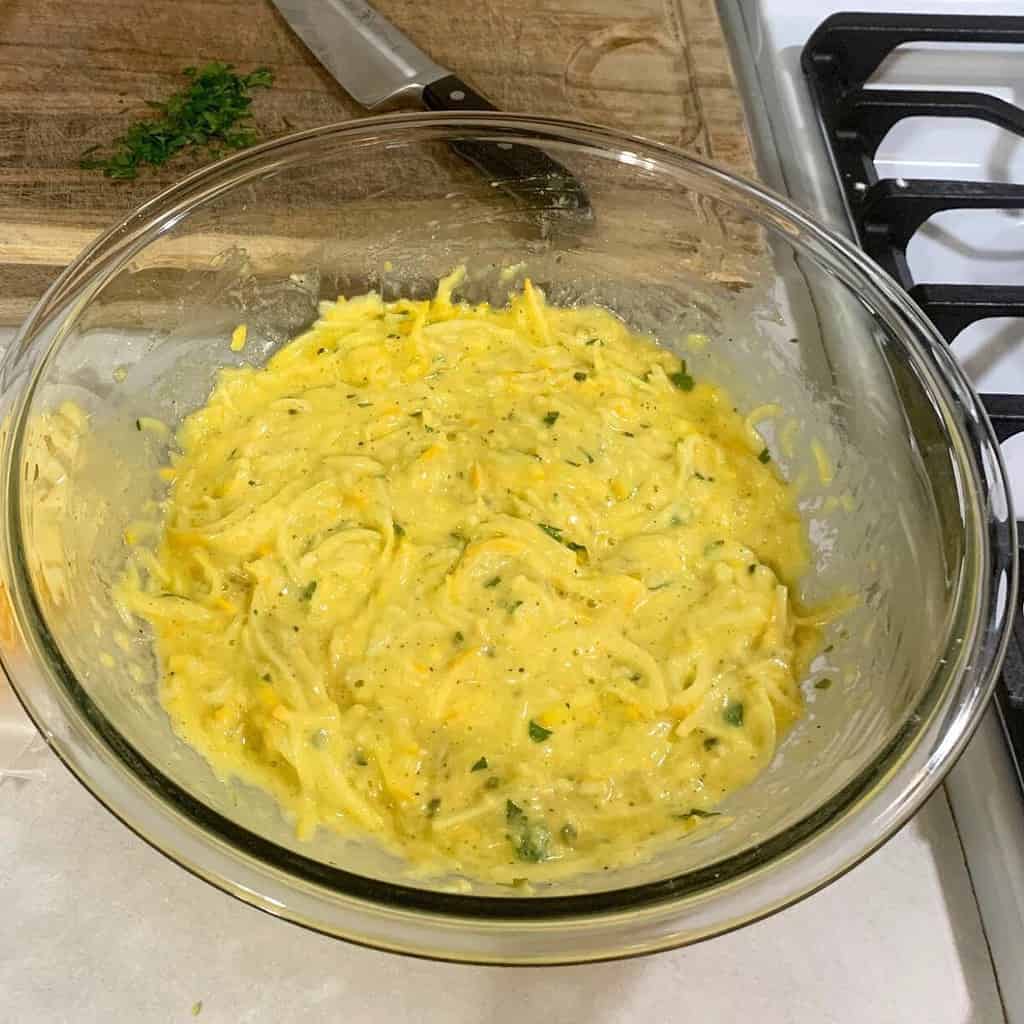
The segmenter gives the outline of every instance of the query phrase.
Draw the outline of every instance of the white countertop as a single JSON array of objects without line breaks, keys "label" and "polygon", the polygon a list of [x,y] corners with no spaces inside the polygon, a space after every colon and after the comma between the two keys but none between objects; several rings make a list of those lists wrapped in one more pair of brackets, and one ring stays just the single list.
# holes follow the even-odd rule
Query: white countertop
[{"label": "white countertop", "polygon": [[143,843],[103,809],[51,754],[39,758],[46,777],[0,783],[0,1022],[193,1022],[193,1007],[201,1000],[200,1024],[332,1019],[387,1024],[585,1020],[589,1022],[750,1021],[760,1024],[996,1024],[1004,1019],[979,915],[943,789],[897,837],[846,877],[797,906],[756,925],[688,949],[612,964],[540,969],[469,967],[426,962],[367,950],[307,932],[242,904],[188,874]]}]

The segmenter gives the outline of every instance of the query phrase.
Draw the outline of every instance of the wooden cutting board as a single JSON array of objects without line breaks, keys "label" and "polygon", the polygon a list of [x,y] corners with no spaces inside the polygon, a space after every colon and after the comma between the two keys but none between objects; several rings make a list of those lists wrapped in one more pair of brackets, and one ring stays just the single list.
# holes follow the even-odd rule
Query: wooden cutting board
[{"label": "wooden cutting board", "polygon": [[[5,0],[0,13],[0,323],[17,323],[56,275],[96,233],[204,161],[183,155],[163,168],[144,171],[135,182],[117,183],[78,168],[79,154],[90,145],[108,142],[148,111],[144,101],[163,99],[182,86],[181,68],[216,59],[235,63],[242,71],[265,65],[275,72],[274,88],[254,94],[255,126],[263,138],[366,115],[316,62],[267,0]],[[378,0],[376,6],[436,60],[460,73],[501,108],[582,119],[619,127],[681,147],[750,176],[753,166],[741,103],[712,0],[449,0]]]}]

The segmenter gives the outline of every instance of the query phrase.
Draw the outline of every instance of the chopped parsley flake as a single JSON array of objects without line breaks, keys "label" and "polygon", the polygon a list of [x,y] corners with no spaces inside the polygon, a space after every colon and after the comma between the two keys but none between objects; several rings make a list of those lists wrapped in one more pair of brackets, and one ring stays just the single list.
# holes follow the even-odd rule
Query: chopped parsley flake
[{"label": "chopped parsley flake", "polygon": [[475,772],[487,770],[489,766],[486,756],[481,756],[471,767],[471,772]]},{"label": "chopped parsley flake", "polygon": [[680,390],[688,392],[694,389],[695,383],[694,379],[687,371],[687,366],[685,360],[680,360],[680,370],[667,375],[670,382]]},{"label": "chopped parsley flake", "polygon": [[742,726],[744,721],[744,706],[742,702],[734,701],[726,705],[722,713],[723,719],[730,725],[737,727]]},{"label": "chopped parsley flake", "polygon": [[506,821],[513,831],[508,836],[519,859],[528,862],[534,863],[547,859],[550,854],[551,835],[548,829],[542,824],[531,823],[522,808],[510,800],[506,800]]},{"label": "chopped parsley flake", "polygon": [[710,818],[720,816],[720,812],[712,812],[697,808],[692,808],[688,810],[672,816],[679,820],[684,820],[692,818]]},{"label": "chopped parsley flake", "polygon": [[310,601],[317,588],[317,580],[312,580],[301,589],[299,596],[299,600],[305,602]]},{"label": "chopped parsley flake", "polygon": [[554,426],[560,415],[558,411],[553,410],[546,413],[543,418],[543,422],[548,426]]},{"label": "chopped parsley flake", "polygon": [[553,731],[545,728],[531,719],[528,726],[528,733],[531,740],[537,743],[543,742],[553,734]]},{"label": "chopped parsley flake", "polygon": [[830,688],[832,684],[832,680],[829,678],[823,678],[814,683],[815,689],[824,691]]},{"label": "chopped parsley flake", "polygon": [[562,532],[560,528],[544,523],[539,523],[538,525],[540,529],[550,536],[551,538],[560,543],[562,542]]},{"label": "chopped parsley flake", "polygon": [[501,576],[495,576],[485,582],[484,585],[487,588],[494,588],[498,586],[501,582]]},{"label": "chopped parsley flake", "polygon": [[758,456],[758,461],[762,463],[762,464],[766,464],[771,461],[771,456],[769,451],[767,447],[764,447]]}]

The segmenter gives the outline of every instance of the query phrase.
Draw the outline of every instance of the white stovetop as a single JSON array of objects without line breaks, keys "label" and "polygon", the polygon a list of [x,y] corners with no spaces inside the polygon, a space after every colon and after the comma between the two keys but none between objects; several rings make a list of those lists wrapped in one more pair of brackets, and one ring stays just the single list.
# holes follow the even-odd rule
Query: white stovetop
[{"label": "white stovetop", "polygon": [[0,1022],[193,1022],[192,1007],[202,1000],[199,1024],[339,1020],[387,1024],[521,1024],[525,1021],[649,1022],[686,1021],[773,1024],[993,1024],[1004,1020],[976,906],[943,790],[881,851],[832,886],[771,919],[695,947],[615,964],[537,969],[467,967],[418,961],[346,945],[264,915],[189,875],[140,841],[87,794],[52,755],[43,756],[44,777],[0,784]]}]

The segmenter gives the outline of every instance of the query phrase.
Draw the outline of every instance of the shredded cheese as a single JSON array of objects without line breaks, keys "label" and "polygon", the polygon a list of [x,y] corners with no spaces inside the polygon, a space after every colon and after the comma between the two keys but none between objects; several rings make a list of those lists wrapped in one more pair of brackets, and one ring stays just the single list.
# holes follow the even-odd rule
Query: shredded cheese
[{"label": "shredded cheese", "polygon": [[461,270],[442,281],[433,300],[386,302],[374,294],[323,304],[318,322],[259,368],[224,369],[206,405],[182,423],[159,530],[132,523],[125,540],[136,545],[117,595],[127,621],[138,615],[152,626],[163,673],[160,696],[176,730],[220,772],[261,786],[279,799],[304,837],[323,826],[374,839],[418,868],[499,881],[567,874],[647,856],[657,842],[707,825],[715,804],[761,770],[802,708],[799,682],[817,641],[820,617],[794,607],[793,586],[806,566],[806,542],[792,494],[773,464],[762,461],[754,422],[780,412],[764,405],[744,420],[723,391],[679,372],[678,359],[600,308],[552,308],[531,282],[502,309],[456,302]]}]

